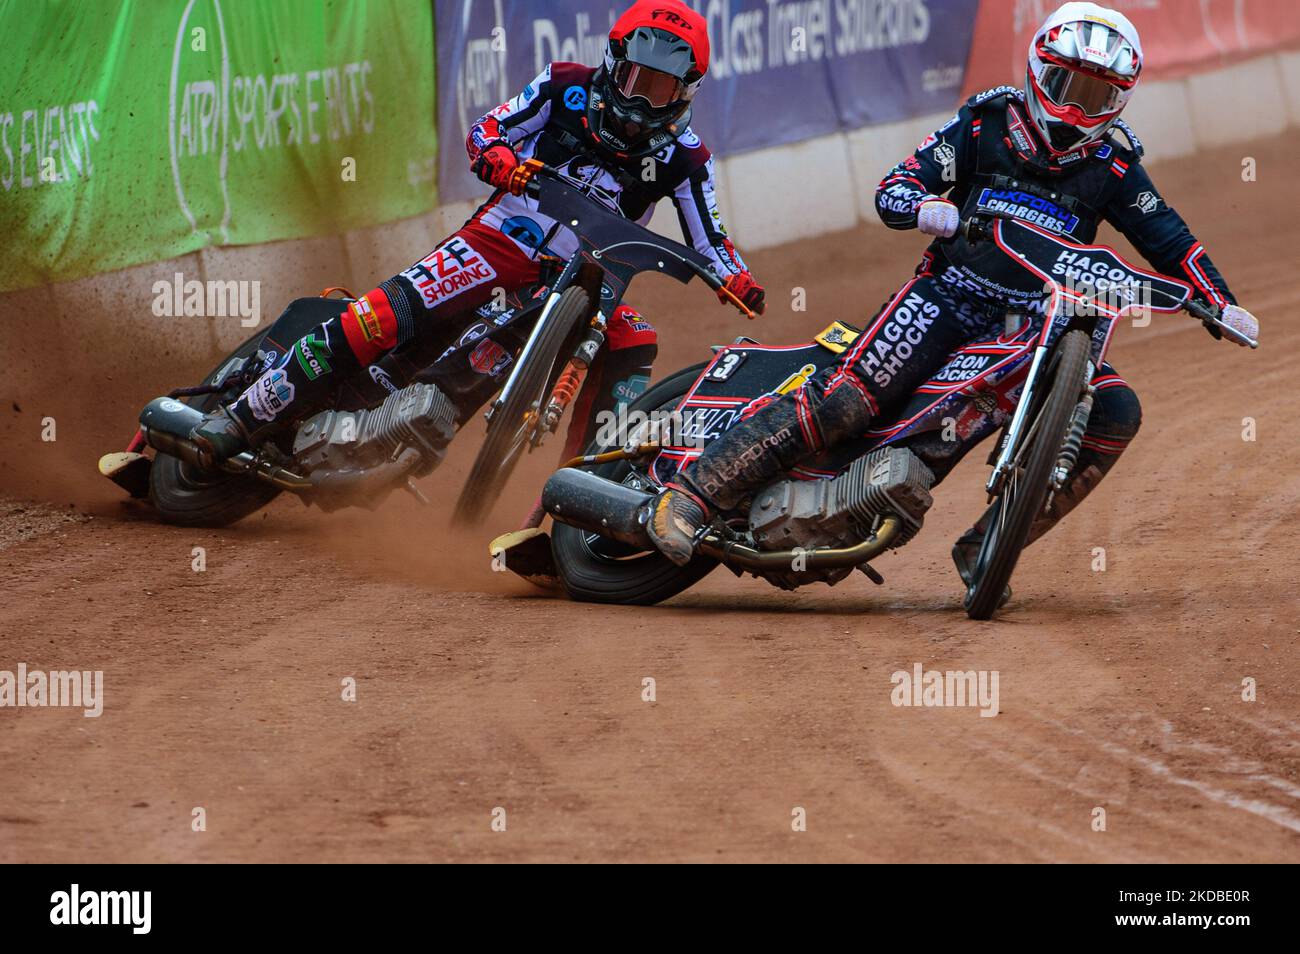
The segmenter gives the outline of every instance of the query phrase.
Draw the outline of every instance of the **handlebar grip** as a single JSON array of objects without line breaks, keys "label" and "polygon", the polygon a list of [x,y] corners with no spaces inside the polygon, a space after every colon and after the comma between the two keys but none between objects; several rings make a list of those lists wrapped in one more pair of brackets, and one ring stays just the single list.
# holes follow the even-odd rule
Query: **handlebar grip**
[{"label": "handlebar grip", "polygon": [[749,320],[755,320],[759,315],[749,308],[739,297],[734,294],[726,287],[725,283],[720,283],[715,290],[744,315]]}]

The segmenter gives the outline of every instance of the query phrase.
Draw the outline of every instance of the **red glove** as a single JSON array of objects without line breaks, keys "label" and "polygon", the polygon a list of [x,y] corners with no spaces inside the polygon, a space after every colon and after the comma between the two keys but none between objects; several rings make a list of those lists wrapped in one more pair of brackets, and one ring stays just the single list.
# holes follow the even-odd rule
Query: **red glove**
[{"label": "red glove", "polygon": [[[763,314],[765,310],[765,292],[763,287],[756,282],[749,271],[733,273],[724,283],[724,289],[743,302],[746,307],[757,314]],[[730,303],[728,299],[719,291],[719,298],[724,304]]]},{"label": "red glove", "polygon": [[504,141],[498,141],[483,149],[471,166],[471,171],[481,180],[494,188],[508,189],[511,175],[519,164],[517,156],[509,144]]}]

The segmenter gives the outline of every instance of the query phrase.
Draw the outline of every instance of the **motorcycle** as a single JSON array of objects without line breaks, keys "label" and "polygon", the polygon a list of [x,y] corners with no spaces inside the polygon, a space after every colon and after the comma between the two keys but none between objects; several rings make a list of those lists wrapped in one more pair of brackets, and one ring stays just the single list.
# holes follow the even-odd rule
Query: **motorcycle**
[{"label": "motorcycle", "polygon": [[480,307],[471,326],[439,354],[440,343],[398,348],[372,365],[363,379],[340,383],[327,409],[269,432],[256,445],[213,468],[205,466],[188,435],[209,409],[234,400],[267,370],[290,358],[289,351],[304,334],[342,311],[355,299],[343,289],[326,289],[320,297],[298,299],[268,328],[258,331],[220,362],[200,386],[179,388],[146,404],[127,451],[102,456],[98,470],[136,498],[148,498],[163,521],[182,525],[225,526],[255,512],[285,490],[329,512],[349,505],[375,509],[394,489],[405,489],[427,504],[414,480],[435,469],[452,438],[470,416],[461,409],[487,406],[488,432],[454,508],[453,521],[464,526],[479,522],[499,496],[518,461],[557,430],[565,412],[604,345],[606,324],[636,274],[652,270],[686,283],[697,276],[752,319],[755,315],[726,290],[705,256],[620,216],[613,195],[532,159],[517,169],[510,188],[537,198],[542,213],[568,226],[579,238],[579,249],[567,260],[547,259],[542,283]]},{"label": "motorcycle", "polygon": [[1000,332],[957,349],[893,416],[874,424],[869,434],[800,464],[711,520],[697,539],[696,556],[680,568],[655,551],[646,534],[651,500],[703,448],[760,405],[794,389],[839,358],[862,332],[846,321],[835,321],[811,342],[792,346],[763,345],[746,338],[716,349],[711,360],[680,371],[648,390],[629,410],[627,441],[594,445],[548,478],[541,504],[554,521],[545,567],[539,563],[539,532],[501,536],[491,545],[494,555],[538,583],[554,576],[575,601],[656,604],[692,586],[720,564],[741,576],[746,572],[787,590],[818,581],[833,585],[858,569],[879,585],[883,580],[870,561],[909,542],[920,532],[944,454],[953,454],[953,438],[970,447],[1001,429],[985,490],[994,509],[963,603],[971,619],[990,619],[1001,605],[1033,522],[1071,477],[1092,407],[1094,371],[1103,364],[1119,318],[1138,312],[1186,312],[1251,348],[1258,344],[1219,321],[1217,310],[1193,299],[1190,284],[1133,266],[1108,246],[1077,244],[1030,223],[982,213],[964,222],[956,238],[985,260],[985,273],[1015,301]]}]

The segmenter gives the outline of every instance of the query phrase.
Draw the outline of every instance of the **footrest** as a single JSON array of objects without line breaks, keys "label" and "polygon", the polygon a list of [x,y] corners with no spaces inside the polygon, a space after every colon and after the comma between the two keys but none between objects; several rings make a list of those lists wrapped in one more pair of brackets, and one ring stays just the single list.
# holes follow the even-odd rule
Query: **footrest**
[{"label": "footrest", "polygon": [[131,452],[117,452],[103,455],[98,462],[99,473],[108,478],[128,492],[131,497],[138,499],[147,497],[149,476],[152,460],[144,455]]},{"label": "footrest", "polygon": [[489,552],[492,557],[494,568],[499,567],[510,571],[538,587],[549,590],[559,589],[561,585],[552,556],[549,535],[540,528],[528,528],[503,534],[493,539],[489,545]]}]

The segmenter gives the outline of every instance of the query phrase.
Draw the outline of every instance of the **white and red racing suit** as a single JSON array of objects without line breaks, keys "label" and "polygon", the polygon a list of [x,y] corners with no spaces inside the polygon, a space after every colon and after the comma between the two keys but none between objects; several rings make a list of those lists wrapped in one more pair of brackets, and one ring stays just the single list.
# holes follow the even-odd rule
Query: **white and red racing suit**
[{"label": "white and red racing suit", "polygon": [[[288,361],[274,370],[283,375],[273,390],[283,397],[274,401],[257,398],[269,390],[255,385],[230,409],[251,431],[271,420],[300,415],[340,378],[358,372],[392,350],[413,342],[432,354],[487,333],[488,327],[476,312],[493,298],[495,289],[516,292],[538,283],[544,258],[567,258],[578,246],[573,232],[538,211],[536,200],[497,189],[463,226],[421,259],[360,297],[341,313],[303,338],[315,357],[307,362]],[[554,62],[514,97],[475,122],[465,142],[471,163],[491,144],[506,140],[521,161],[534,157],[594,187],[589,194],[643,225],[648,222],[659,199],[670,198],[676,206],[683,234],[724,279],[748,270],[727,235],[718,210],[711,154],[690,128],[651,157],[622,159],[598,149],[585,127],[585,110],[595,69],[574,63]],[[657,348],[657,332],[632,306],[624,304],[609,317],[606,348],[590,370],[574,411],[563,453],[572,454],[592,438],[600,412],[632,402],[647,387]],[[503,382],[515,355],[494,340],[485,339],[470,355],[469,367],[486,378]],[[483,389],[466,389],[469,394],[491,393],[491,381]],[[474,408],[460,408],[462,419]]]}]

